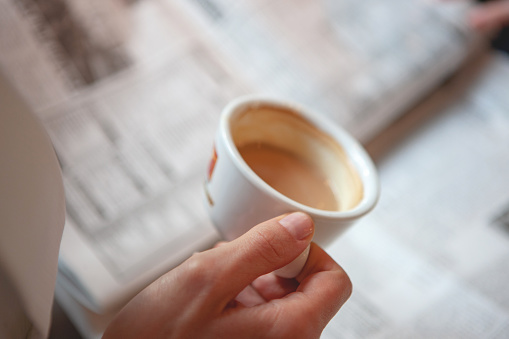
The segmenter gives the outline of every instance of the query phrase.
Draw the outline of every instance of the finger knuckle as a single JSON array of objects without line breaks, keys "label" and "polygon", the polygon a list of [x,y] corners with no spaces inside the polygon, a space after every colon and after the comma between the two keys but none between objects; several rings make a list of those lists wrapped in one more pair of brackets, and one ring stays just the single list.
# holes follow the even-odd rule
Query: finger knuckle
[{"label": "finger knuckle", "polygon": [[190,285],[190,287],[196,288],[200,288],[206,286],[210,280],[213,270],[213,264],[209,258],[202,253],[194,253],[190,258],[186,260],[182,266],[182,276],[186,278],[186,283]]},{"label": "finger knuckle", "polygon": [[337,283],[338,295],[340,295],[341,303],[342,304],[348,300],[351,295],[353,291],[353,285],[350,278],[346,272],[342,270],[338,271],[336,271],[336,275],[337,275],[336,279]]},{"label": "finger knuckle", "polygon": [[254,244],[253,244],[256,251],[256,255],[260,257],[264,260],[270,264],[276,264],[286,257],[287,252],[287,248],[277,237],[277,236],[269,232],[265,232],[257,231],[255,236],[253,240]]},{"label": "finger knuckle", "polygon": [[304,338],[308,339],[319,338],[321,333],[320,328],[314,323],[309,320],[314,318],[314,314],[305,312],[300,312],[292,314],[291,315],[282,308],[274,307],[271,311],[271,319],[266,323],[271,324],[266,336],[267,338],[290,339],[295,339]]}]

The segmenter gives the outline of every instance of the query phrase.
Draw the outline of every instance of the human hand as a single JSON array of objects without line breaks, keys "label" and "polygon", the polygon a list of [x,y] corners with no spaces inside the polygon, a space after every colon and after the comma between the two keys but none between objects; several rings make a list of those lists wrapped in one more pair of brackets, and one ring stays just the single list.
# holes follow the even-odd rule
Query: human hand
[{"label": "human hand", "polygon": [[470,12],[468,18],[470,26],[475,29],[481,31],[495,31],[509,24],[509,0],[496,0],[476,5]]},{"label": "human hand", "polygon": [[297,212],[261,223],[239,238],[216,248],[194,255],[182,264],[158,279],[129,302],[120,312],[108,327],[102,338],[318,338],[326,325],[350,296],[352,287],[350,280],[341,267],[316,244],[311,244],[308,261],[300,274],[294,279],[279,278],[271,272],[291,262],[310,244],[315,225],[307,214]]}]

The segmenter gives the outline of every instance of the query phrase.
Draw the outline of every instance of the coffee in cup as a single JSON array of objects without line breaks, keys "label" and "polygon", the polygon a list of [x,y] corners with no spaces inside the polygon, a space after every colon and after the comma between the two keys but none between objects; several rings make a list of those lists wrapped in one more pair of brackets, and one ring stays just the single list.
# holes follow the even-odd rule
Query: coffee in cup
[{"label": "coffee in cup", "polygon": [[285,213],[301,211],[310,215],[315,223],[314,241],[324,247],[347,229],[350,224],[370,211],[376,204],[379,194],[379,184],[375,168],[369,156],[359,143],[345,131],[322,116],[296,104],[274,99],[251,96],[237,99],[228,105],[223,111],[215,140],[214,152],[205,185],[206,206],[213,223],[226,240],[233,240],[258,223]]},{"label": "coffee in cup", "polygon": [[244,110],[232,120],[230,126],[234,144],[244,161],[256,175],[271,187],[283,195],[296,202],[319,210],[336,211],[347,210],[358,204],[362,197],[362,183],[358,175],[346,156],[344,151],[332,137],[319,129],[292,110],[268,105],[261,105]]}]

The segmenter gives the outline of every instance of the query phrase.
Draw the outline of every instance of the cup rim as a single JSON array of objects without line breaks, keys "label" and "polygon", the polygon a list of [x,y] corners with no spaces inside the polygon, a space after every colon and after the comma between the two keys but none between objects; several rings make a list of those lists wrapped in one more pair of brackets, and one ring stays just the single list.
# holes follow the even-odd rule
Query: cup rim
[{"label": "cup rim", "polygon": [[[329,119],[302,105],[289,100],[281,99],[269,96],[255,95],[246,95],[231,101],[222,111],[220,123],[220,132],[226,143],[227,151],[234,160],[234,164],[251,184],[288,205],[296,211],[300,211],[327,219],[356,219],[372,210],[378,201],[380,193],[380,186],[377,172],[374,164],[370,156],[360,143],[343,128]],[[284,109],[288,109],[301,115],[312,125],[331,136],[342,148],[361,179],[363,194],[361,201],[354,207],[344,211],[336,211],[322,210],[305,205],[287,197],[269,185],[254,172],[243,159],[234,143],[230,127],[231,118],[250,107],[266,105]]]}]

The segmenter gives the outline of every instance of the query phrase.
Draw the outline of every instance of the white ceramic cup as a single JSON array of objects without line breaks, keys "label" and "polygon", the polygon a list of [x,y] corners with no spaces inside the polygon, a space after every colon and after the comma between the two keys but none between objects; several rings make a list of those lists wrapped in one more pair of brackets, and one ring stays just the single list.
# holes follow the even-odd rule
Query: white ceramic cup
[{"label": "white ceramic cup", "polygon": [[[301,211],[311,216],[315,224],[315,232],[313,240],[322,247],[326,246],[347,229],[351,224],[374,208],[379,196],[379,182],[375,167],[370,157],[361,145],[343,129],[322,116],[294,103],[266,97],[248,96],[236,99],[227,105],[223,110],[215,139],[214,152],[208,171],[204,187],[207,210],[213,223],[225,240],[232,240],[240,236],[259,223],[285,213]],[[263,143],[282,149],[319,166],[330,184],[339,203],[333,211],[311,207],[288,197],[272,187],[258,176],[244,160],[239,151],[240,146],[252,143]],[[276,272],[280,277],[294,277],[300,272],[307,258],[309,248],[294,261]]]}]

